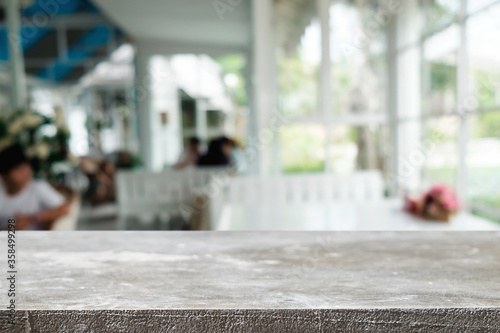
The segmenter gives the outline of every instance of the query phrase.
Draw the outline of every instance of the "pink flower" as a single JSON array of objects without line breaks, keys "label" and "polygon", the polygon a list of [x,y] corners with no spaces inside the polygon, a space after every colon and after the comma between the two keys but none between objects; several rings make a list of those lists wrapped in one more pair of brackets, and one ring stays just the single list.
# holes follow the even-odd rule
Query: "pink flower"
[{"label": "pink flower", "polygon": [[440,185],[435,185],[431,187],[424,197],[424,202],[430,199],[437,202],[445,209],[449,211],[457,211],[460,206],[457,198],[453,190],[444,184],[438,184]]}]

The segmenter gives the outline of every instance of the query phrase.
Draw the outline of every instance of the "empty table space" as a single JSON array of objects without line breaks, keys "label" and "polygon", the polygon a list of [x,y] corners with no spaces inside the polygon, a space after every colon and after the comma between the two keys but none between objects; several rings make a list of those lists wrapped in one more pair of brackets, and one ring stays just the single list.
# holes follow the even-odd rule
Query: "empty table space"
[{"label": "empty table space", "polygon": [[218,230],[347,230],[467,230],[500,230],[500,225],[478,217],[464,211],[460,212],[449,222],[431,221],[418,218],[408,214],[402,210],[402,201],[395,199],[383,200],[363,203],[359,202],[331,203],[316,203],[282,204],[270,202],[266,204],[227,204],[223,207],[220,219],[213,229]]}]

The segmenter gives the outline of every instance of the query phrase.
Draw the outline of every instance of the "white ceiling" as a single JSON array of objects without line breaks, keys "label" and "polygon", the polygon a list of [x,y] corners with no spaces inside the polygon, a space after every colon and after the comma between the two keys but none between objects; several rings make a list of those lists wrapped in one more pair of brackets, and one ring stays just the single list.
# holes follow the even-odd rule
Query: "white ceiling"
[{"label": "white ceiling", "polygon": [[[214,6],[214,0],[93,0],[96,5],[112,20],[131,36],[137,39],[146,39],[201,43],[207,44],[209,43],[236,46],[246,46],[250,43],[251,23],[251,8],[249,0],[244,0],[238,5],[230,8],[221,16]],[[220,0],[223,4],[228,4],[228,0]]]}]

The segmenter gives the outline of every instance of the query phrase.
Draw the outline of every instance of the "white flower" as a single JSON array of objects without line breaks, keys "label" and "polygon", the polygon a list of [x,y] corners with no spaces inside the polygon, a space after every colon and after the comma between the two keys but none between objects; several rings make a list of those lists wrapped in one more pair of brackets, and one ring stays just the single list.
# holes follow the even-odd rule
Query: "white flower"
[{"label": "white flower", "polygon": [[68,134],[69,134],[69,131],[68,126],[67,128],[64,124],[63,126],[57,126],[57,132]]},{"label": "white flower", "polygon": [[57,107],[54,109],[55,113],[55,123],[57,127],[64,127],[65,125],[65,121],[64,116],[61,109],[58,107]]},{"label": "white flower", "polygon": [[74,165],[77,165],[79,162],[80,161],[79,158],[72,154],[68,154],[68,161]]},{"label": "white flower", "polygon": [[10,146],[13,142],[11,138],[5,138],[0,140],[0,151],[1,151]]},{"label": "white flower", "polygon": [[9,124],[9,126],[8,130],[10,134],[15,135],[21,132],[24,128],[23,120],[20,118],[18,118],[13,121],[13,122]]},{"label": "white flower", "polygon": [[26,149],[25,153],[28,158],[31,158],[35,156],[36,152],[36,145],[33,145]]},{"label": "white flower", "polygon": [[46,160],[50,153],[50,148],[48,144],[46,143],[40,143],[36,145],[35,152],[38,158],[42,159],[40,160]]},{"label": "white flower", "polygon": [[21,132],[24,128],[23,120],[20,118],[18,118],[13,121],[13,122],[9,124],[9,133],[13,135],[15,135]]},{"label": "white flower", "polygon": [[24,118],[24,123],[27,128],[34,128],[38,126],[42,123],[42,117],[34,113],[26,113],[23,118]]}]

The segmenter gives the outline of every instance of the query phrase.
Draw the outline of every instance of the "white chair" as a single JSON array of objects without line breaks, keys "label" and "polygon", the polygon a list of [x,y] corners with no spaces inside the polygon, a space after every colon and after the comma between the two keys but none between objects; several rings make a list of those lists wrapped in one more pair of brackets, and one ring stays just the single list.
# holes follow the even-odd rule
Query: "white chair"
[{"label": "white chair", "polygon": [[212,182],[215,182],[223,176],[232,172],[231,169],[223,168],[190,168],[183,170],[169,170],[157,173],[142,171],[121,171],[117,173],[116,189],[118,206],[119,224],[118,229],[126,229],[126,221],[127,217],[132,215],[140,218],[143,217],[150,220],[152,216],[158,216],[165,213],[172,215],[182,215],[183,205],[189,205],[196,193],[205,192],[205,187]]}]

